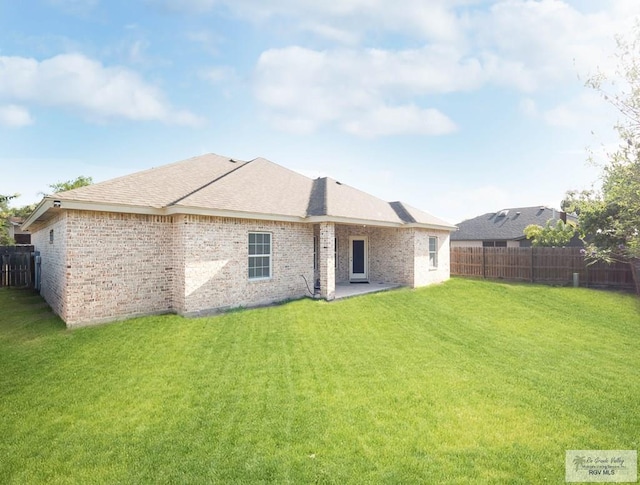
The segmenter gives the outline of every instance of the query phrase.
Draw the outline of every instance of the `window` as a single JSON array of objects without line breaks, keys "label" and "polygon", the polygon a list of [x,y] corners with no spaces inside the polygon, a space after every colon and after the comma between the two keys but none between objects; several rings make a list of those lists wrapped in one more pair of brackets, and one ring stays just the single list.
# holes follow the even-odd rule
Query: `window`
[{"label": "window", "polygon": [[248,275],[249,279],[263,279],[271,277],[271,233],[257,233],[249,233],[248,238]]},{"label": "window", "polygon": [[482,242],[483,247],[507,247],[507,241],[483,241],[483,244]]},{"label": "window", "polygon": [[438,266],[438,237],[429,236],[429,269],[436,269]]}]

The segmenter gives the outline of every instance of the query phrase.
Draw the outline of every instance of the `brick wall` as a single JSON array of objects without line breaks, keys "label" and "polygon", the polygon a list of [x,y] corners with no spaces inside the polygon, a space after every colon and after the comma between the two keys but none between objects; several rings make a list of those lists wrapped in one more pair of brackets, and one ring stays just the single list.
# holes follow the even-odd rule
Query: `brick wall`
[{"label": "brick wall", "polygon": [[[241,306],[252,306],[309,295],[303,274],[313,292],[313,225],[303,224],[197,216],[183,216],[177,224],[184,244],[183,254],[178,256],[184,265],[184,284],[176,300],[182,302],[177,309],[180,313],[196,313],[218,308],[227,308]],[[248,232],[266,232],[271,234],[272,252],[272,275],[269,279],[252,280],[248,279]]]},{"label": "brick wall", "polygon": [[[33,242],[42,257],[42,294],[55,311],[71,326],[121,319],[132,316],[168,312],[194,314],[241,306],[253,306],[309,295],[307,282],[312,292],[314,283],[313,256],[313,235],[320,236],[319,225],[199,216],[155,216],[67,210],[34,229]],[[409,229],[335,225],[335,235],[338,240],[338,264],[335,281],[349,281],[349,236],[366,236],[368,240],[369,279],[414,286],[421,286],[449,278],[449,232]],[[272,255],[272,272],[269,278],[251,281],[248,276],[248,236],[251,231],[271,233]],[[428,235],[439,236],[439,265],[437,270],[428,270]],[[54,243],[49,243],[49,230],[54,230]]]},{"label": "brick wall", "polygon": [[[338,268],[336,272],[336,281],[340,282],[349,281],[349,254],[350,236],[366,236],[368,241],[369,280],[381,281],[415,287],[422,286],[447,280],[449,276],[449,232],[412,228],[387,228],[381,227],[337,225],[336,230],[338,241]],[[438,236],[438,255],[439,263],[437,269],[430,269],[428,262],[428,236]]]},{"label": "brick wall", "polygon": [[173,218],[169,216],[159,216],[82,211],[67,211],[67,244],[66,321],[69,326],[114,320],[139,315],[169,312],[173,310]]},{"label": "brick wall", "polygon": [[[417,287],[445,281],[450,278],[450,256],[449,241],[450,233],[447,231],[435,231],[415,228],[414,231],[414,248],[415,254],[414,267],[413,286]],[[429,236],[434,236],[438,238],[438,267],[434,269],[429,268]]]},{"label": "brick wall", "polygon": [[[41,288],[40,293],[51,307],[55,313],[65,320],[67,315],[66,296],[67,265],[66,261],[67,231],[67,212],[62,212],[52,218],[45,224],[32,227],[32,242],[36,251],[40,251],[41,259]],[[53,242],[50,242],[50,235],[53,235]]]},{"label": "brick wall", "polygon": [[406,285],[411,285],[410,276],[412,266],[413,248],[413,233],[409,229],[340,225],[335,227],[338,241],[338,267],[336,271],[336,281],[341,282],[349,281],[349,275],[350,237],[366,236],[368,243],[369,280],[373,280]]}]

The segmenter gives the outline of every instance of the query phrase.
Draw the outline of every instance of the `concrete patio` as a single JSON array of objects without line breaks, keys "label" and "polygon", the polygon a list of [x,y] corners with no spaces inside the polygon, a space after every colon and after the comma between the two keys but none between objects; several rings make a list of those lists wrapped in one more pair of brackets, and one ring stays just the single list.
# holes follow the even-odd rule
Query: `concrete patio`
[{"label": "concrete patio", "polygon": [[403,285],[378,281],[371,281],[368,283],[356,283],[344,282],[336,283],[335,288],[335,299],[340,299],[376,292],[388,290],[401,287]]}]

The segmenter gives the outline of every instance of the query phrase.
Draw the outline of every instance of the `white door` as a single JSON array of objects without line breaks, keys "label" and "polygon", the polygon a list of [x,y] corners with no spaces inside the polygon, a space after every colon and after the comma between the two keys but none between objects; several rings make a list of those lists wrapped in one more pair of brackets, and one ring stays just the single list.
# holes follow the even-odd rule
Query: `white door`
[{"label": "white door", "polygon": [[349,278],[353,281],[362,281],[368,279],[368,242],[366,236],[352,236],[348,239],[350,240],[349,255]]}]

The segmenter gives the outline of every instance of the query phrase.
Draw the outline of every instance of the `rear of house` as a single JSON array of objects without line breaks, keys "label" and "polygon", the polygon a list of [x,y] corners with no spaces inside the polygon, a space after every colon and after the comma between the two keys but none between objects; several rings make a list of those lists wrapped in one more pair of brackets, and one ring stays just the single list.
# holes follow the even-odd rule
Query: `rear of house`
[{"label": "rear of house", "polygon": [[316,294],[328,300],[334,299],[336,283],[378,281],[414,287],[446,280],[449,276],[449,235],[454,226],[400,202],[389,203],[328,178],[312,180],[261,158],[246,162],[210,154],[47,197],[24,224],[32,230],[32,240],[42,258],[41,294],[70,327],[157,313],[196,314],[241,306],[254,306]]}]

